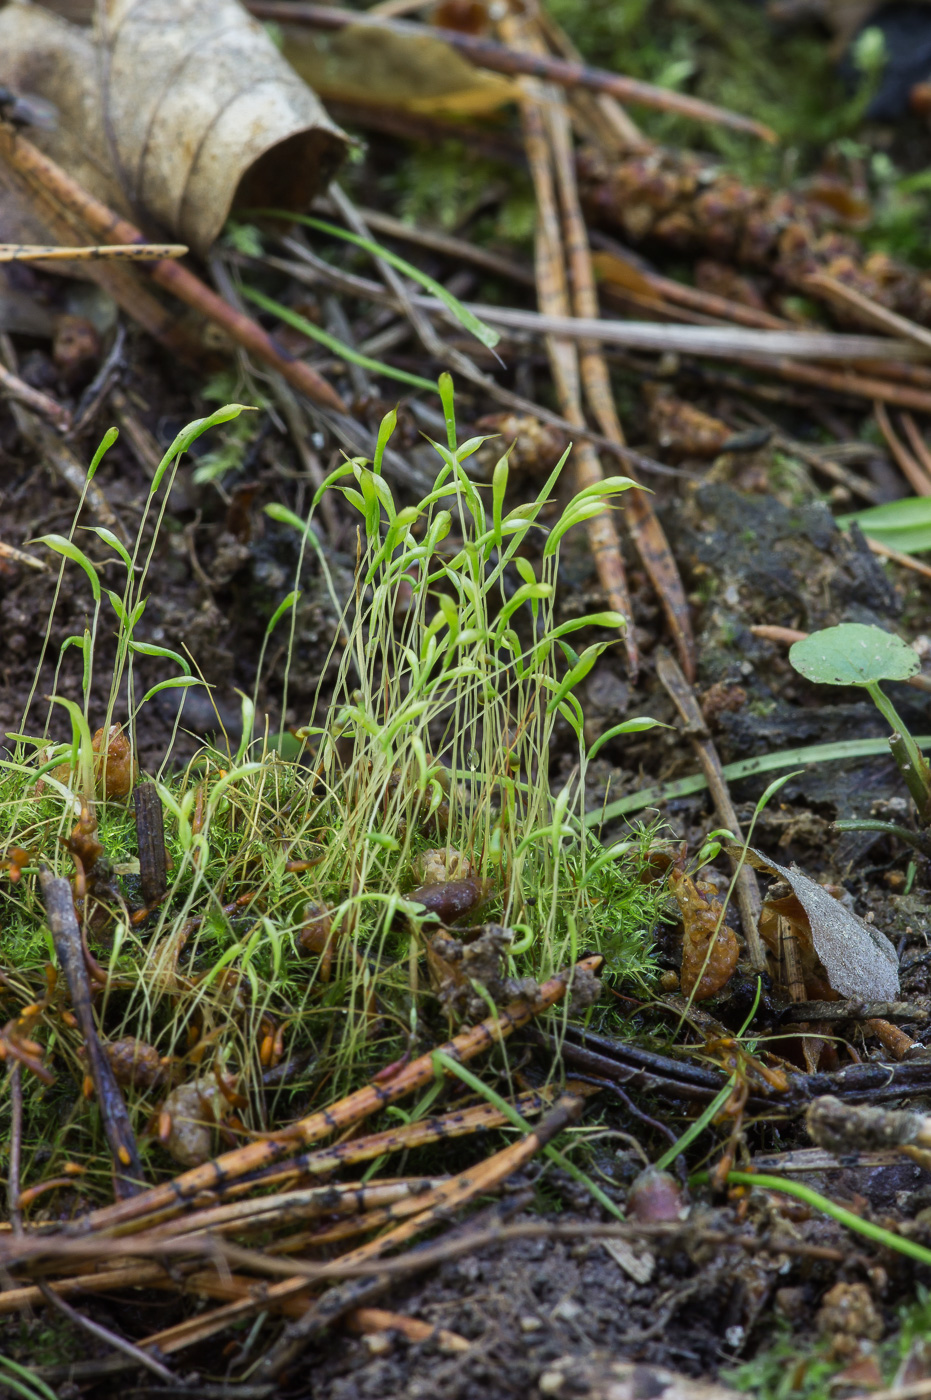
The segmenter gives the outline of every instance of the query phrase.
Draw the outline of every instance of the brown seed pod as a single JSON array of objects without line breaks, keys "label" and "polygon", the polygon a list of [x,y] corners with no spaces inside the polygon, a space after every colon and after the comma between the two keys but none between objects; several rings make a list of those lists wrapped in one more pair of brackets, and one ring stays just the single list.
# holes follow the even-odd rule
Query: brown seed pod
[{"label": "brown seed pod", "polygon": [[102,1047],[118,1083],[123,1086],[144,1089],[155,1088],[164,1083],[167,1077],[167,1069],[158,1053],[153,1047],[134,1037],[128,1036],[116,1041],[103,1044]]},{"label": "brown seed pod", "polygon": [[[136,775],[136,766],[133,759],[131,745],[120,724],[113,724],[107,733],[104,747],[105,732],[100,728],[93,737],[92,746],[96,757],[94,766],[99,796],[109,799],[127,796],[132,790]],[[105,789],[100,790],[105,775]]]},{"label": "brown seed pod", "polygon": [[642,1223],[651,1223],[680,1220],[685,1203],[679,1183],[667,1172],[658,1170],[652,1166],[645,1169],[632,1183],[627,1198],[627,1213],[632,1219]]},{"label": "brown seed pod", "polygon": [[449,926],[473,911],[489,892],[489,882],[475,878],[452,880],[437,884],[424,884],[407,896],[408,900],[425,905],[427,912],[437,915],[441,923]]},{"label": "brown seed pod", "polygon": [[308,953],[323,954],[327,947],[331,932],[332,922],[330,912],[325,906],[309,901],[304,907],[304,919],[298,941],[302,949]]}]

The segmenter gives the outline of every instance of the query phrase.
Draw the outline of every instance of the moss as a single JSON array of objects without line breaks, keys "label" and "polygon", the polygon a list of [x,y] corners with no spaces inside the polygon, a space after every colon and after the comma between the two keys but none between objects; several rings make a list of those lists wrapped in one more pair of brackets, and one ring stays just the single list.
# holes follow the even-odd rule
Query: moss
[{"label": "moss", "polygon": [[[444,1040],[451,1024],[431,985],[426,946],[437,925],[407,898],[418,882],[412,866],[425,847],[448,846],[466,855],[488,895],[477,916],[516,929],[506,975],[544,979],[591,948],[603,951],[610,976],[642,991],[653,977],[652,929],[663,901],[661,889],[640,879],[648,830],[608,853],[583,826],[584,779],[551,794],[546,760],[556,723],[576,729],[584,765],[583,717],[565,673],[580,657],[556,645],[564,630],[591,623],[583,617],[556,630],[552,599],[559,555],[551,545],[524,605],[514,590],[528,575],[507,562],[547,501],[551,485],[490,532],[483,505],[457,461],[444,495],[400,516],[383,479],[356,463],[346,497],[364,515],[364,543],[346,647],[338,647],[336,696],[307,719],[295,758],[286,759],[257,739],[253,702],[244,697],[240,751],[205,748],[185,769],[160,781],[169,872],[168,894],[147,916],[140,906],[136,825],[129,799],[96,803],[99,870],[113,872],[93,893],[87,945],[109,979],[97,1002],[98,1025],[109,1042],[131,1035],[158,1051],[166,1077],[182,1080],[215,1070],[236,1086],[246,1132],[292,1116],[316,1087],[330,1098],[367,1080],[420,1040]],[[68,876],[75,866],[68,846],[81,782],[92,780],[89,727],[74,705],[74,741],[50,755],[44,737],[22,742],[15,762],[0,764],[0,849],[28,847],[31,859],[16,881],[0,876],[0,921],[4,926],[5,1021],[12,1023],[28,1003],[27,1037],[43,1045],[54,1084],[24,1073],[23,1182],[26,1187],[60,1174],[67,1162],[81,1169],[66,1210],[113,1190],[97,1105],[74,1094],[87,1069],[62,987],[47,993],[46,965],[55,961],[35,878],[39,861]],[[146,1133],[166,1088],[128,1087],[126,1096],[151,1174],[169,1169],[166,1156]],[[267,1102],[260,1081],[276,1031],[287,1055],[305,1055],[308,1069]],[[332,962],[300,944],[309,904],[331,911]],[[119,608],[121,654],[131,661],[132,615],[140,600],[131,591]],[[406,623],[395,623],[395,595],[403,577],[414,593]],[[461,544],[452,555],[440,546],[452,525],[451,503]],[[0,1092],[0,1135],[9,1127],[8,1087]],[[559,519],[549,521],[549,542],[559,541]]]}]

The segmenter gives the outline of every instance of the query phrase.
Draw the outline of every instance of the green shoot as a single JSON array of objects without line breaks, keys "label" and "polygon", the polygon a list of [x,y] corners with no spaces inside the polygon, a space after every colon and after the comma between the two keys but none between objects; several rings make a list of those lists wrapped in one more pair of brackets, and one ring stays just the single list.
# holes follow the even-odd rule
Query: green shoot
[{"label": "green shoot", "polygon": [[273,217],[283,219],[290,223],[297,222],[355,245],[384,261],[422,286],[443,303],[454,317],[486,347],[493,349],[500,339],[500,335],[481,320],[441,284],[418,267],[376,242],[317,218],[281,210],[252,210],[255,217]]},{"label": "green shoot", "polygon": [[931,825],[931,772],[915,740],[879,684],[881,680],[904,681],[919,671],[920,664],[916,654],[902,639],[877,627],[858,624],[842,624],[810,635],[792,646],[788,660],[805,679],[826,684],[859,686],[865,689],[894,732],[889,745],[916,805],[921,825]]},{"label": "green shoot", "polygon": [[[821,763],[847,761],[876,756],[887,751],[887,741],[882,739],[864,739],[839,741],[784,750],[737,761],[723,767],[723,774],[729,783],[797,765],[808,766]],[[701,773],[647,787],[585,815],[585,825],[595,827],[655,806],[659,803],[694,794],[707,788],[707,781]],[[931,750],[931,734],[915,737],[915,743],[920,749]]]},{"label": "green shoot", "polygon": [[[505,1099],[466,1067],[442,1051],[436,1051],[432,1057],[438,1077],[444,1072],[454,1075],[504,1114],[513,1125],[528,1134],[533,1131],[532,1125]],[[575,1180],[586,1187],[597,1201],[611,1214],[623,1220],[623,1213],[614,1201],[586,1174],[552,1144],[544,1146],[544,1154],[552,1161]]]},{"label": "green shoot", "polygon": [[[763,1173],[733,1171],[728,1174],[727,1183],[777,1191],[795,1197],[813,1208],[829,1216],[847,1228],[885,1247],[915,1260],[927,1266],[931,1264],[931,1250],[915,1240],[897,1234],[839,1205],[800,1182]],[[692,1185],[708,1184],[709,1172],[700,1172],[690,1178]]]}]

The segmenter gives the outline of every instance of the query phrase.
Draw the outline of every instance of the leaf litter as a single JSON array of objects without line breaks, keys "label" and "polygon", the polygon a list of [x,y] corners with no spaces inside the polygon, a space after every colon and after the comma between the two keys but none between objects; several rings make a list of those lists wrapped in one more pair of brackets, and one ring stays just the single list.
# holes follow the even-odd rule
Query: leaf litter
[{"label": "leaf litter", "polygon": [[[190,375],[230,350],[192,317],[183,328],[141,273],[97,260],[91,300],[41,274],[23,283],[51,309],[37,352],[17,335],[3,347],[17,410],[3,447],[54,462],[52,506],[27,455],[10,523],[23,525],[2,574],[11,763],[4,922],[9,1144],[11,1309],[52,1307],[34,1271],[74,1301],[67,1328],[97,1327],[94,1358],[69,1357],[63,1317],[50,1355],[33,1329],[2,1364],[18,1387],[75,1386],[104,1395],[125,1369],[193,1361],[205,1390],[301,1393],[298,1357],[315,1357],[314,1394],[558,1394],[569,1386],[605,1396],[639,1384],[710,1397],[723,1359],[746,1358],[734,1382],[773,1395],[779,1326],[795,1330],[800,1394],[831,1373],[854,1385],[890,1381],[918,1316],[924,1245],[902,1218],[921,1203],[924,1165],[902,1154],[879,1162],[869,1134],[840,1189],[885,1207],[900,1182],[897,1214],[865,1243],[861,1279],[836,1282],[856,1216],[793,1218],[778,1185],[806,1167],[803,1109],[832,1095],[858,1134],[852,1102],[899,1103],[926,1092],[922,796],[905,778],[911,751],[844,776],[806,765],[764,804],[675,799],[649,824],[598,831],[590,812],[695,765],[880,732],[869,706],[831,701],[788,671],[777,643],[749,629],[842,627],[835,684],[919,678],[922,583],[912,560],[881,566],[857,532],[840,537],[828,510],[890,491],[889,461],[861,432],[874,398],[906,416],[875,420],[905,475],[901,440],[921,459],[926,371],[894,331],[883,364],[842,371],[774,353],[754,361],[737,335],[720,337],[731,369],[711,368],[684,333],[677,363],[587,343],[560,320],[620,311],[681,324],[694,314],[761,331],[874,331],[886,310],[922,319],[923,274],[856,242],[870,211],[852,170],[775,194],[642,136],[550,16],[506,18],[496,32],[506,77],[463,79],[457,120],[443,98],[464,43],[415,25],[383,39],[418,56],[401,90],[325,87],[340,127],[293,76],[238,7],[101,7],[96,34],[12,5],[1,22],[42,25],[56,61],[76,52],[78,106],[22,83],[66,117],[51,136],[30,123],[28,95],[3,112],[27,123],[2,146],[12,239],[79,245],[105,237],[106,215],[79,187],[143,228],[157,224],[205,255],[219,294],[184,269],[173,284],[273,372],[218,393],[260,410],[209,468],[163,470],[160,413],[179,427],[194,416]],[[308,283],[266,253],[273,229],[236,225],[215,242],[231,206],[301,208],[330,180],[355,124],[383,131],[344,182],[352,195],[383,205],[411,138],[529,156],[541,226],[538,321],[505,321],[495,361],[456,308],[477,306],[468,250],[490,227],[474,207],[447,245],[408,239],[403,264],[442,286],[452,323],[411,297],[346,189],[330,186],[330,204],[358,241],[351,251],[312,226]],[[104,344],[118,308],[180,355],[173,368],[135,348],[104,366],[92,336],[84,383],[48,339],[67,301],[100,314]],[[728,921],[729,879],[716,862],[738,820],[759,842],[736,857],[786,882],[763,903],[764,974]],[[61,444],[35,426],[35,377],[89,434],[118,414],[124,440],[85,484],[89,437]],[[113,594],[115,560],[74,531],[67,482],[124,549],[141,519],[136,553],[158,586]],[[711,1155],[711,1187],[695,1178],[670,1215],[641,1214],[642,1170],[652,1159],[696,1172]],[[39,537],[63,540],[92,588],[91,604],[23,562]],[[45,863],[59,872],[44,909],[56,946],[78,948],[89,994],[55,981],[36,884]],[[471,1058],[514,1029],[509,1048],[477,1063],[484,1097],[470,1099],[439,1074],[434,1048]],[[676,719],[654,673],[663,615],[680,661],[679,733],[624,714]],[[113,1090],[88,1071],[99,1039],[134,1137],[106,1146],[95,1115]],[[261,118],[290,113],[250,145],[240,135],[259,56],[283,96],[260,99]],[[618,246],[616,182],[625,181],[624,234],[661,263],[595,286],[594,273],[644,256]],[[492,410],[514,426],[511,465],[465,438]],[[157,1333],[128,1291],[164,1285],[163,1253],[177,1284]],[[909,737],[928,728],[915,688],[880,711]],[[214,1339],[264,1310],[290,1320],[258,1324],[219,1371]],[[849,628],[886,636],[879,670],[850,665]],[[111,1205],[114,1184],[139,1140],[148,1190]],[[446,464],[428,508],[408,488],[427,461],[426,431]],[[262,190],[241,180],[269,136],[283,184]],[[690,540],[682,528],[701,475],[715,498]],[[159,809],[121,807],[141,765]],[[438,1229],[425,1283],[405,1241]],[[23,724],[38,686],[70,704]],[[870,304],[865,326],[835,290],[844,276]],[[529,65],[563,83],[572,82],[542,108]],[[97,1312],[91,1276],[119,1302],[117,1326]],[[456,371],[460,433],[448,386],[433,394],[438,363]],[[816,1213],[830,1208],[822,1163],[806,1199]],[[208,35],[221,10],[232,22],[225,59]],[[437,14],[441,29],[492,25],[481,6],[470,19]],[[30,623],[50,608],[45,672]],[[414,391],[390,415],[390,368]],[[402,1152],[408,1177],[382,1177],[388,1153]],[[105,746],[115,733],[130,736],[129,764]],[[341,1125],[357,1136],[325,1146],[317,1137]],[[523,135],[501,104],[519,92]],[[479,1191],[497,1204],[454,1217]],[[119,627],[99,625],[108,596]],[[680,259],[704,256],[688,282]]]}]

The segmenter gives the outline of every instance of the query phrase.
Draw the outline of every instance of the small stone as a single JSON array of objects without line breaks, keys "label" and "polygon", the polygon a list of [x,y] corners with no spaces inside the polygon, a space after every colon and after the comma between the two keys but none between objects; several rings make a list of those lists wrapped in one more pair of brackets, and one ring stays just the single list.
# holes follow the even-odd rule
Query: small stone
[{"label": "small stone", "polygon": [[389,1333],[385,1331],[378,1331],[364,1335],[363,1344],[372,1356],[383,1356],[391,1352],[393,1341]]},{"label": "small stone", "polygon": [[538,1381],[538,1387],[542,1395],[558,1395],[564,1389],[565,1377],[561,1372],[553,1370],[543,1372]]},{"label": "small stone", "polygon": [[581,1305],[570,1298],[564,1298],[553,1310],[552,1316],[557,1319],[564,1321],[570,1322],[580,1315],[584,1310]]},{"label": "small stone", "polygon": [[520,1318],[519,1325],[522,1332],[527,1333],[531,1333],[540,1330],[544,1325],[540,1319],[532,1315],[525,1315]]}]

